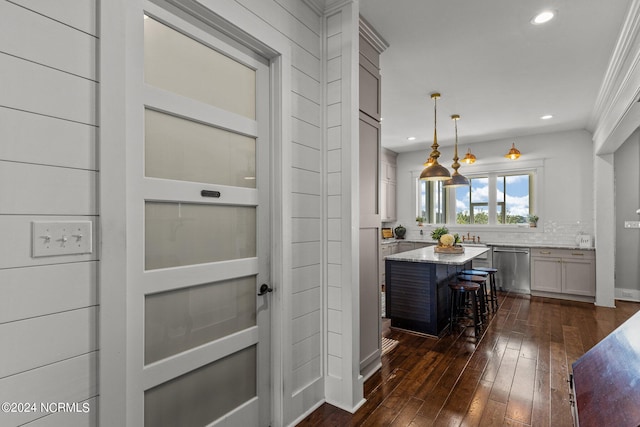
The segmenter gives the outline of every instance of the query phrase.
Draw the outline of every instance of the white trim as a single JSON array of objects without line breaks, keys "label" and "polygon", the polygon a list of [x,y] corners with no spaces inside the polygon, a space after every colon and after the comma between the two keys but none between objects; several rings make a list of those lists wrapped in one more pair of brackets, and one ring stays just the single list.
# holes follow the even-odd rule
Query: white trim
[{"label": "white trim", "polygon": [[601,86],[595,106],[590,118],[588,128],[593,130],[594,151],[596,155],[611,153],[617,149],[640,124],[640,115],[637,110],[637,102],[640,95],[640,42],[638,38],[640,31],[640,0],[632,0],[627,16],[619,37],[603,82]]},{"label": "white trim", "polygon": [[[222,129],[239,133],[252,137],[256,137],[258,130],[257,122],[249,118],[223,110],[214,106],[178,95],[145,84],[144,90],[144,94],[146,106],[151,109],[183,118],[190,121],[195,121]],[[210,117],[216,117],[216,121],[212,122]]]},{"label": "white trim", "polygon": [[[219,339],[166,358],[143,367],[143,388],[147,390],[208,364],[213,360],[218,360],[243,349],[258,342],[258,327],[254,326]],[[220,351],[220,343],[224,343],[225,351]]]},{"label": "white trim", "polygon": [[143,274],[143,291],[147,295],[166,291],[189,287],[209,282],[214,282],[226,280],[236,277],[257,275],[259,270],[258,262],[257,258],[242,259],[196,265],[192,265],[185,267],[176,267],[172,268],[147,271]]},{"label": "white trim", "polygon": [[622,27],[612,54],[594,106],[593,110],[589,119],[587,128],[592,130],[596,129],[599,121],[606,116],[607,111],[614,102],[611,98],[620,96],[620,92],[615,90],[616,83],[623,70],[624,65],[632,51],[634,42],[640,31],[640,1],[633,0],[629,6],[624,23]]},{"label": "white trim", "polygon": [[380,54],[389,47],[388,43],[361,15],[359,18],[359,34],[369,42],[376,51]]},{"label": "white trim", "polygon": [[[258,190],[251,188],[234,188],[232,191],[230,186],[177,181],[160,178],[145,178],[143,185],[143,189],[146,201],[171,201],[187,203],[236,205],[245,206],[256,206],[258,203]],[[220,197],[216,198],[203,197],[200,190],[211,190],[220,192]]]},{"label": "white trim", "polygon": [[620,300],[636,302],[640,302],[640,290],[636,289],[615,288],[615,299]]}]

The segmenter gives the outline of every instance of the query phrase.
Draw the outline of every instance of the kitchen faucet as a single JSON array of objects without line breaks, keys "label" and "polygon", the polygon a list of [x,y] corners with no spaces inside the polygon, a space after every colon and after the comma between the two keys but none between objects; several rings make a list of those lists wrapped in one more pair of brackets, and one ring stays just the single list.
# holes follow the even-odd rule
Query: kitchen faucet
[{"label": "kitchen faucet", "polygon": [[463,242],[467,241],[471,241],[474,243],[476,243],[476,239],[477,239],[477,243],[480,243],[480,236],[470,236],[470,234],[468,231],[467,236],[463,236],[462,239]]}]

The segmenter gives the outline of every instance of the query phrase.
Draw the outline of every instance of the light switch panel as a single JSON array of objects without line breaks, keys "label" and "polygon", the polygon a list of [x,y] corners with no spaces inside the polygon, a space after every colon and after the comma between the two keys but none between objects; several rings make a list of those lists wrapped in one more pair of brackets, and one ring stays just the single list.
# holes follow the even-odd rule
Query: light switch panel
[{"label": "light switch panel", "polygon": [[84,254],[92,252],[92,221],[34,221],[32,224],[32,257]]}]

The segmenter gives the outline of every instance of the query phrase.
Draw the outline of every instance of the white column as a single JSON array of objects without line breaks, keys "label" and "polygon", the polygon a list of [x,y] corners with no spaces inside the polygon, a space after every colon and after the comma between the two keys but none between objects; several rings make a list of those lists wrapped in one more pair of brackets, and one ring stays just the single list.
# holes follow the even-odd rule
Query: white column
[{"label": "white column", "polygon": [[615,193],[614,170],[614,154],[594,155],[595,226],[596,270],[596,296],[595,305],[615,308],[615,238],[616,234],[615,225]]}]

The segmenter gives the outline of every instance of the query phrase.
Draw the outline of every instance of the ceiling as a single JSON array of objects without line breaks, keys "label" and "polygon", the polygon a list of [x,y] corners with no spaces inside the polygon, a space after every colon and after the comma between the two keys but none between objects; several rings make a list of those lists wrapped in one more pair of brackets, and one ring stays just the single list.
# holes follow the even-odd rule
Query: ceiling
[{"label": "ceiling", "polygon": [[[437,123],[438,141],[441,146],[453,145],[454,128],[450,115],[461,115],[458,125],[459,144],[508,139],[517,143],[518,136],[579,129],[591,129],[594,107],[629,6],[630,0],[366,0],[360,0],[360,13],[390,46],[381,54],[382,96],[382,146],[397,152],[427,150],[433,141],[434,113],[430,93],[439,92]],[[530,21],[538,12],[550,8],[557,12],[554,19],[544,25],[533,25]],[[552,114],[553,119],[543,120],[539,117]],[[410,136],[416,137],[416,141],[407,141]]]}]

